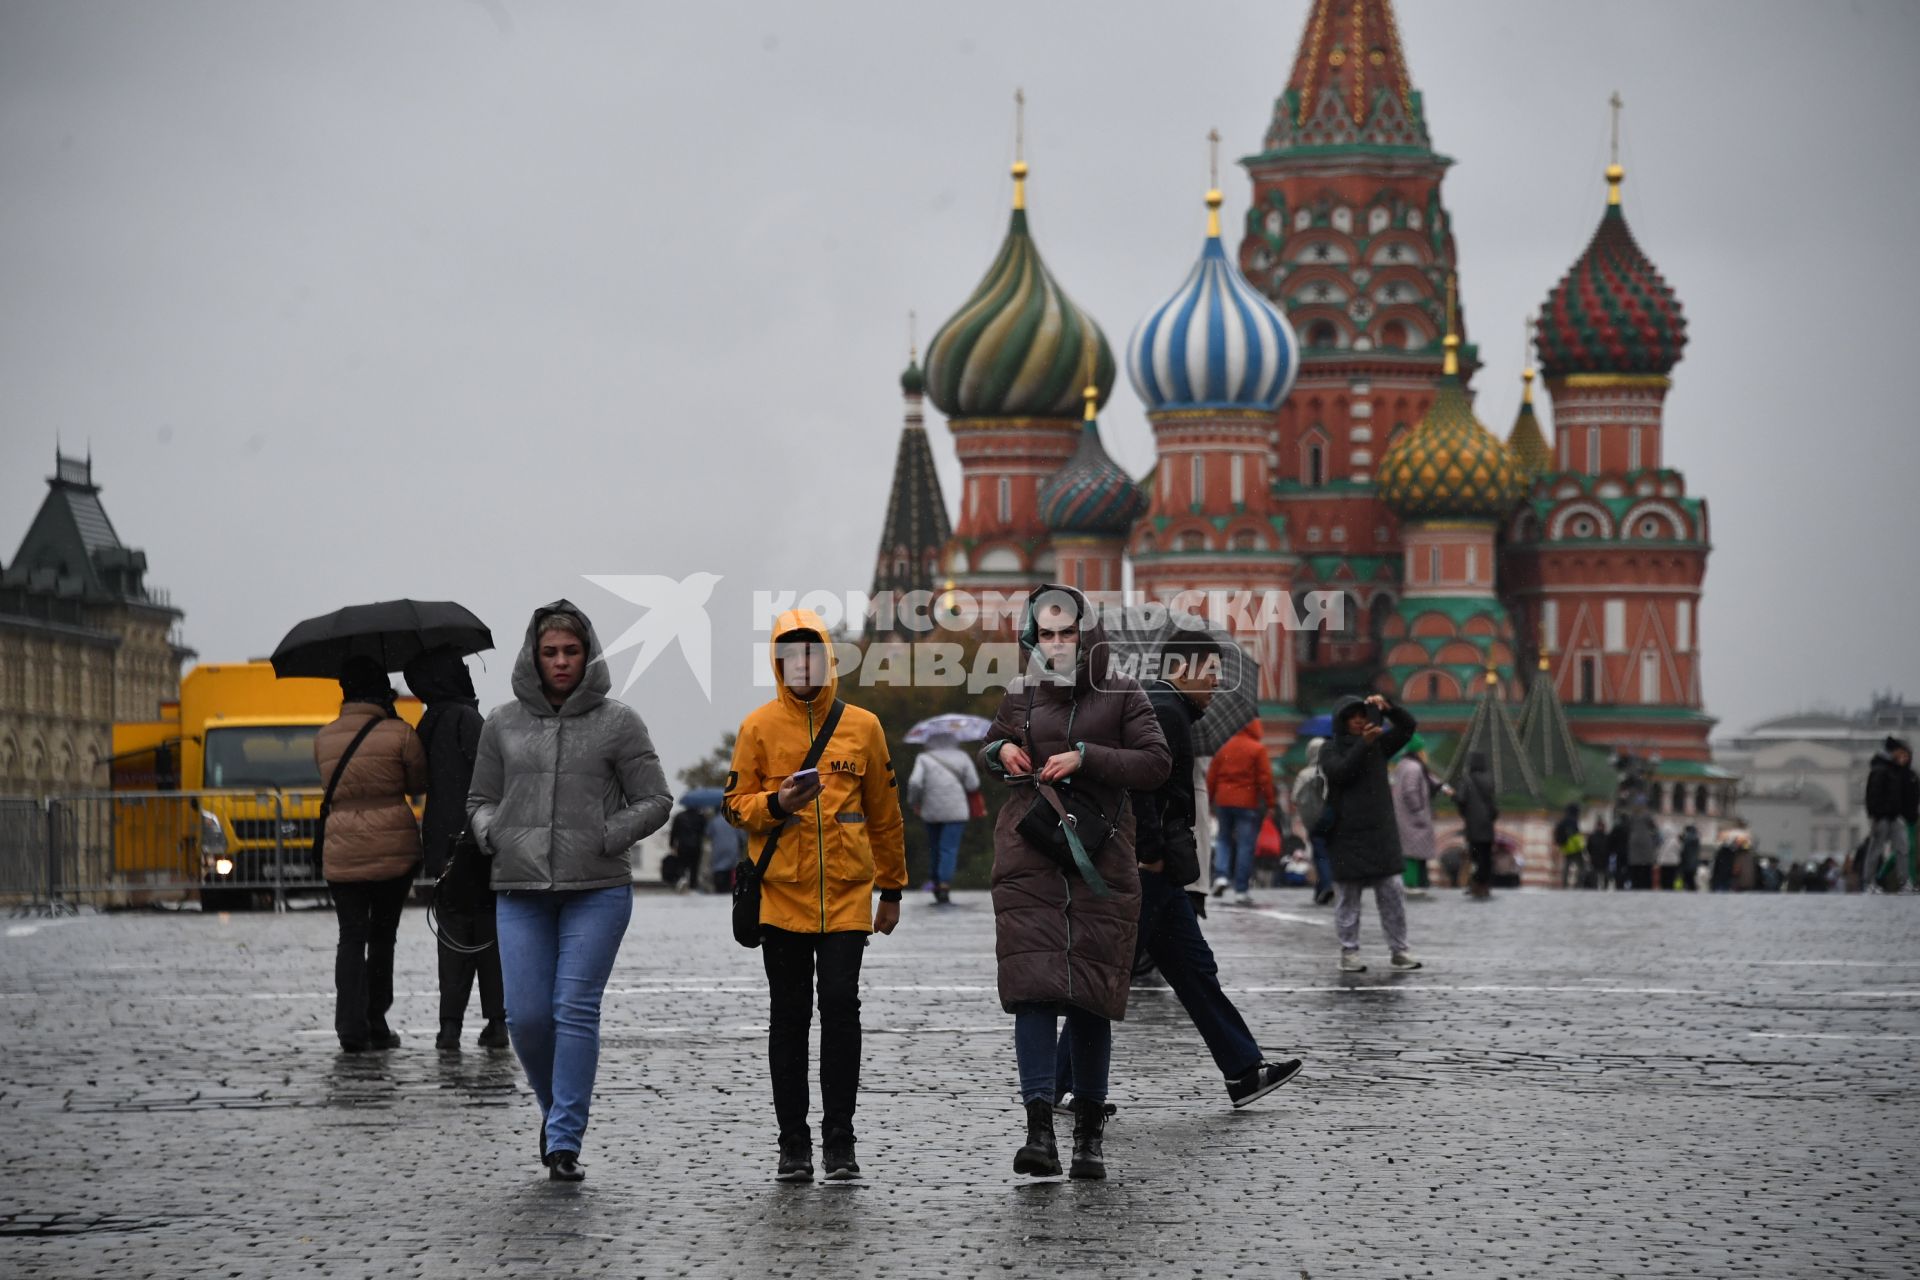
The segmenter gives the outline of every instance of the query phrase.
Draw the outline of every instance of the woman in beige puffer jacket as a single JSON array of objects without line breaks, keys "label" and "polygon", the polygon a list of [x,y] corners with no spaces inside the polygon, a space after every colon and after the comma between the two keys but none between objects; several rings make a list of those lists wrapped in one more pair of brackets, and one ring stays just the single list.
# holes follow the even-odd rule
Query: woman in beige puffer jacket
[{"label": "woman in beige puffer jacket", "polygon": [[323,868],[341,927],[336,956],[336,1031],[344,1050],[354,1052],[397,1047],[399,1040],[385,1022],[393,997],[393,956],[399,921],[421,854],[420,833],[408,797],[427,790],[426,758],[416,733],[394,711],[395,694],[382,670],[368,658],[350,659],[340,678],[344,698],[340,716],[316,734],[315,751],[322,787],[330,782],[353,741],[371,724],[340,775],[323,835]]}]

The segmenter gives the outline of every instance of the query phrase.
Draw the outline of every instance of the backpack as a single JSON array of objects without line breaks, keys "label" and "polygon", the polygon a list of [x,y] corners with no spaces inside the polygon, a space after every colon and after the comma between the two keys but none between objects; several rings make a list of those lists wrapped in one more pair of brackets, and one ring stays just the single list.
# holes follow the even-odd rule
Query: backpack
[{"label": "backpack", "polygon": [[[1331,829],[1327,778],[1317,765],[1303,772],[1296,785],[1294,794],[1295,806],[1301,821],[1310,835],[1327,836]],[[1328,819],[1323,830],[1322,818]]]}]

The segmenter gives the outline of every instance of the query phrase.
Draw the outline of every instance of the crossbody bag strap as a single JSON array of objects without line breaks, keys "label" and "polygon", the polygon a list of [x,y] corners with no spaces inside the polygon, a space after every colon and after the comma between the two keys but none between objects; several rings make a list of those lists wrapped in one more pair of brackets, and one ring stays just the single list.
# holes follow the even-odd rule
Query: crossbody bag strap
[{"label": "crossbody bag strap", "polygon": [[[845,710],[845,704],[836,698],[811,744],[808,752],[797,773],[816,767]],[[763,878],[774,853],[784,822],[769,834],[762,853],[756,864],[756,873]]]},{"label": "crossbody bag strap", "polygon": [[323,820],[330,812],[336,791],[349,762],[362,743],[383,718],[376,716],[363,725],[346,749],[338,763],[326,787],[321,808],[321,815]]}]

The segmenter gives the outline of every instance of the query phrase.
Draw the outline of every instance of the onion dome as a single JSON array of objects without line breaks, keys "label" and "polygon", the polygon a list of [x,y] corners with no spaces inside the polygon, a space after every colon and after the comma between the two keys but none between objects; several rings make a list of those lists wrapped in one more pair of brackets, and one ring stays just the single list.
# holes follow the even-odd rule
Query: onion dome
[{"label": "onion dome", "polygon": [[1288,395],[1298,371],[1299,342],[1287,318],[1263,295],[1253,288],[1223,250],[1220,231],[1220,191],[1207,192],[1208,234],[1200,258],[1181,287],[1140,322],[1129,343],[1127,357],[1132,384],[1150,411],[1207,408],[1249,409],[1270,412]]},{"label": "onion dome", "polygon": [[909,365],[900,377],[900,386],[904,395],[915,397],[922,396],[925,388],[925,376],[916,359],[911,357]]},{"label": "onion dome", "polygon": [[1677,296],[1636,243],[1624,217],[1619,193],[1625,171],[1616,163],[1608,167],[1609,205],[1587,249],[1549,294],[1536,332],[1544,370],[1550,376],[1585,373],[1665,375],[1681,357],[1686,341],[1686,324]]},{"label": "onion dome", "polygon": [[1526,492],[1522,472],[1505,446],[1475,418],[1457,374],[1458,336],[1450,332],[1445,338],[1446,362],[1434,401],[1418,425],[1387,450],[1376,471],[1380,496],[1404,519],[1498,519],[1506,515]]},{"label": "onion dome", "polygon": [[1100,328],[1064,292],[1046,268],[1028,230],[1024,194],[1027,165],[1016,160],[1014,206],[1008,233],[991,267],[967,301],[937,332],[930,345],[926,371],[927,394],[949,418],[992,417],[1072,418],[1076,413],[1082,377],[1091,362],[1102,403],[1111,391],[1115,374],[1114,357]]},{"label": "onion dome", "polygon": [[1553,454],[1541,428],[1534,408],[1533,393],[1534,370],[1530,367],[1523,370],[1523,397],[1515,423],[1505,444],[1525,480],[1552,472],[1554,465]]},{"label": "onion dome", "polygon": [[1148,496],[1107,453],[1101,441],[1096,416],[1099,393],[1097,385],[1089,385],[1082,394],[1085,402],[1083,429],[1076,449],[1062,467],[1041,486],[1038,495],[1039,509],[1046,526],[1054,533],[1093,535],[1125,535],[1150,506]]}]

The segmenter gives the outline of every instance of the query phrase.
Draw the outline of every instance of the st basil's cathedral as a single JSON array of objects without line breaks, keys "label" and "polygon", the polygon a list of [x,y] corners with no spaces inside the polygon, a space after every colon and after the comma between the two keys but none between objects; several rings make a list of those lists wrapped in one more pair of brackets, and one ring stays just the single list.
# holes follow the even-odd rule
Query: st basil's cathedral
[{"label": "st basil's cathedral", "polygon": [[[1137,482],[1103,448],[1097,414],[1113,391],[1118,365],[1103,331],[1047,269],[1028,223],[1028,166],[1016,160],[1011,224],[987,273],[901,378],[907,414],[873,589],[1016,591],[1047,580],[1118,593],[1126,561],[1135,595],[1158,600],[1193,591],[1344,595],[1341,627],[1236,636],[1260,659],[1262,728],[1276,756],[1292,744],[1302,721],[1346,692],[1382,691],[1414,708],[1426,728],[1463,733],[1493,753],[1503,790],[1533,790],[1543,776],[1581,772],[1575,742],[1659,757],[1674,812],[1719,812],[1701,685],[1699,605],[1710,541],[1706,506],[1662,460],[1663,401],[1688,336],[1678,297],[1636,242],[1626,218],[1618,161],[1607,168],[1609,199],[1590,242],[1548,292],[1530,336],[1540,367],[1526,369],[1517,415],[1503,441],[1477,417],[1468,390],[1479,361],[1456,300],[1457,254],[1441,186],[1452,160],[1434,150],[1388,0],[1313,0],[1293,70],[1257,153],[1244,159],[1253,198],[1236,247],[1224,242],[1218,189],[1206,193],[1206,232],[1191,272],[1166,298],[1144,307],[1125,349],[1126,371],[1154,432],[1156,466]],[[962,476],[950,526],[922,417],[924,398],[945,415]],[[1551,435],[1533,405],[1537,375],[1551,405]]]}]

